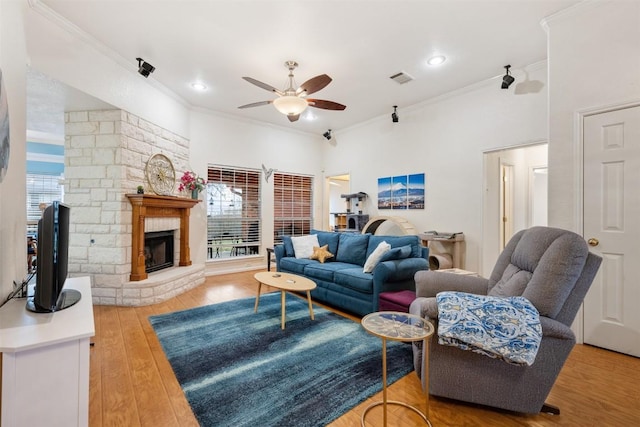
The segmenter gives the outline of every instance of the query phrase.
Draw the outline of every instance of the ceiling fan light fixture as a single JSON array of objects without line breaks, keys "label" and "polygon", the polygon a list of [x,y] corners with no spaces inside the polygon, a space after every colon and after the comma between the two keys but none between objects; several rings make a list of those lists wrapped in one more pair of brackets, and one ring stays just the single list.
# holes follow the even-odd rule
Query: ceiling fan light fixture
[{"label": "ceiling fan light fixture", "polygon": [[294,95],[287,95],[279,97],[273,100],[273,104],[276,109],[281,113],[288,116],[295,116],[300,114],[307,108],[308,104],[306,100]]}]

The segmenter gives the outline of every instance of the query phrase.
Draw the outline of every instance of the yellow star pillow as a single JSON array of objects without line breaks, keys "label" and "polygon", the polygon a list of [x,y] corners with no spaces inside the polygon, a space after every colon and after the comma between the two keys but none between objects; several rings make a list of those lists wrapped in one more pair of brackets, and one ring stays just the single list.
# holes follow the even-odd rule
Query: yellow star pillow
[{"label": "yellow star pillow", "polygon": [[314,246],[313,249],[313,253],[310,257],[310,259],[318,260],[320,263],[324,263],[327,259],[332,258],[333,258],[334,255],[328,251],[328,245],[323,245],[325,246],[319,247]]}]

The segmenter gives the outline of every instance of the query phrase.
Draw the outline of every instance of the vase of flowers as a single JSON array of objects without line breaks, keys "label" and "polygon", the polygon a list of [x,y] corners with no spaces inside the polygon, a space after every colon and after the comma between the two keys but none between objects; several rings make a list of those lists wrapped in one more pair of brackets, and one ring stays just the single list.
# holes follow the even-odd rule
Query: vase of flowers
[{"label": "vase of flowers", "polygon": [[198,176],[195,172],[191,171],[185,171],[180,179],[180,183],[178,189],[180,192],[185,191],[190,191],[192,199],[197,199],[200,192],[205,189],[206,182],[203,178]]}]

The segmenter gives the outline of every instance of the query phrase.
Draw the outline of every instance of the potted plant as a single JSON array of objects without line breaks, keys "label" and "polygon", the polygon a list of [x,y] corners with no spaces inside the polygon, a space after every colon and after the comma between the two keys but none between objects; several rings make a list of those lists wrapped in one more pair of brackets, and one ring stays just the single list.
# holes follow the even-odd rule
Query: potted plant
[{"label": "potted plant", "polygon": [[178,189],[180,191],[190,191],[192,199],[197,199],[199,193],[205,189],[206,182],[203,178],[198,176],[195,172],[191,171],[185,171],[180,179],[180,183]]},{"label": "potted plant", "polygon": [[137,186],[137,194],[144,194],[144,187],[142,185],[138,185],[140,186]]}]

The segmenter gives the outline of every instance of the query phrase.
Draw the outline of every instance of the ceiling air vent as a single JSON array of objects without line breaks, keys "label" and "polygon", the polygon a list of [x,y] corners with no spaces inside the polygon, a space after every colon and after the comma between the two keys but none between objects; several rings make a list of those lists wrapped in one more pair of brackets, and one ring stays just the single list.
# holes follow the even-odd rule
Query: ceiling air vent
[{"label": "ceiling air vent", "polygon": [[413,77],[408,74],[404,72],[400,72],[389,77],[391,78],[391,79],[400,84],[403,84],[409,82],[413,80]]}]

